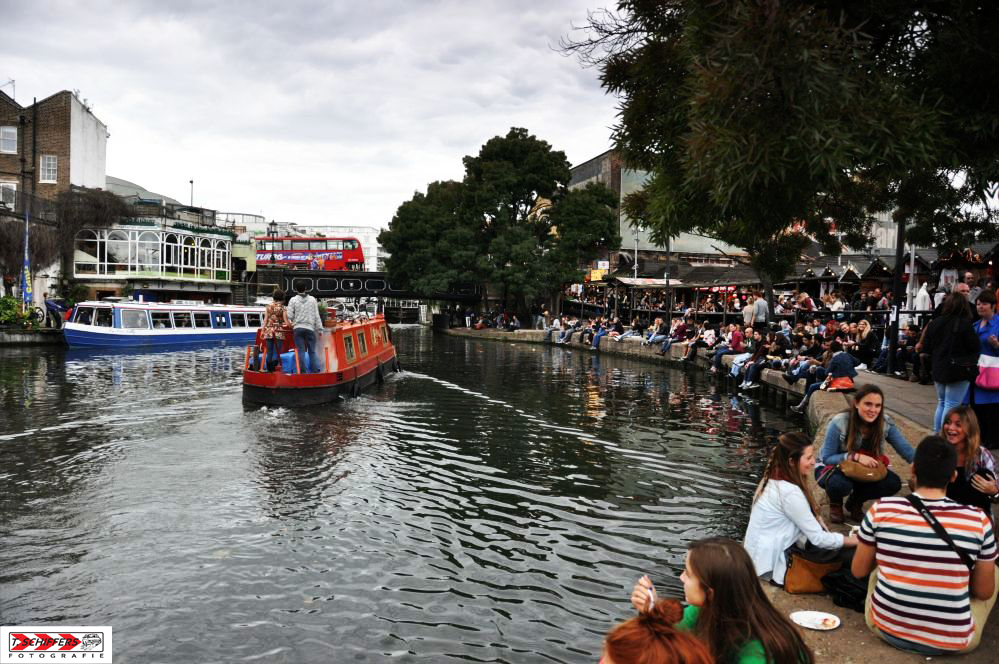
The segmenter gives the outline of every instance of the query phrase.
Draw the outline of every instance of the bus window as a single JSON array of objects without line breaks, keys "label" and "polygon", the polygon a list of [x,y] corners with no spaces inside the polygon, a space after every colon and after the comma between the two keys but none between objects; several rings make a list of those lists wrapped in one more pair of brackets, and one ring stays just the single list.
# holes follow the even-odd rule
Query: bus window
[{"label": "bus window", "polygon": [[286,240],[282,242],[282,249],[286,251],[290,251],[292,248],[292,241],[288,240]]},{"label": "bus window", "polygon": [[137,309],[123,309],[120,311],[121,323],[121,327],[125,329],[149,329],[149,323],[146,311]]},{"label": "bus window", "polygon": [[314,250],[327,250],[326,241],[309,241],[309,249]]},{"label": "bus window", "polygon": [[329,249],[334,250],[343,250],[343,240],[332,240],[328,242]]},{"label": "bus window", "polygon": [[210,316],[208,312],[194,312],[194,326],[197,328],[211,328],[211,320]]},{"label": "bus window", "polygon": [[309,241],[294,241],[292,244],[292,249],[297,250],[309,250]]},{"label": "bus window", "polygon": [[105,327],[113,327],[112,309],[108,308],[97,308],[96,312],[94,325]]},{"label": "bus window", "polygon": [[358,244],[356,240],[348,240],[344,242],[344,249],[352,250],[357,249]]},{"label": "bus window", "polygon": [[82,325],[93,325],[93,320],[94,311],[93,307],[78,307],[76,313],[75,322]]},{"label": "bus window", "polygon": [[190,312],[173,312],[173,316],[174,326],[177,328],[193,328]]}]

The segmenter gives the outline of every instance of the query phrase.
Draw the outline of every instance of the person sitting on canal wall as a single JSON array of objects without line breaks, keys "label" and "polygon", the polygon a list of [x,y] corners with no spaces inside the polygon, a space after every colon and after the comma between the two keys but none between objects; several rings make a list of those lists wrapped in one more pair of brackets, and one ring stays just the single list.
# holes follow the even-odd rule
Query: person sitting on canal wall
[{"label": "person sitting on canal wall", "polygon": [[992,519],[992,504],[999,495],[999,487],[997,483],[996,462],[990,451],[981,445],[979,424],[973,409],[965,404],[952,409],[945,415],[943,425],[939,435],[954,447],[957,457],[957,476],[947,487],[946,496],[959,504],[977,507]]},{"label": "person sitting on canal wall", "polygon": [[581,321],[574,316],[565,327],[565,328],[560,335],[556,343],[563,344],[571,342],[573,334],[579,330],[581,326]]},{"label": "person sitting on canal wall", "polygon": [[[898,475],[888,468],[888,458],[883,453],[884,442],[889,443],[905,461],[912,462],[914,450],[893,420],[885,411],[884,396],[880,388],[871,384],[858,387],[850,407],[832,418],[828,424],[815,472],[817,484],[826,491],[829,499],[829,514],[831,523],[844,523],[844,499],[848,497],[845,507],[852,521],[859,522],[863,517],[863,505],[866,501],[897,494],[901,487],[901,481]],[[870,468],[885,467],[885,477],[877,481],[860,481],[847,475],[841,465],[845,460]],[[854,466],[848,465],[845,470],[854,475]]]},{"label": "person sitting on canal wall", "polygon": [[280,359],[280,354],[284,352],[283,343],[286,329],[292,327],[288,315],[287,309],[284,304],[285,294],[282,289],[275,289],[272,294],[272,302],[265,307],[263,324],[261,328],[261,338],[265,341],[266,355],[266,365],[265,370],[269,372],[274,371]]},{"label": "person sitting on canal wall", "polygon": [[669,333],[669,329],[667,325],[661,317],[657,317],[649,330],[647,339],[641,345],[650,345],[663,342],[668,338]]},{"label": "person sitting on canal wall", "polygon": [[754,340],[756,347],[751,357],[744,364],[744,379],[737,389],[758,389],[763,370],[773,359],[777,359],[778,354],[782,353],[782,346],[778,339],[783,340],[783,336],[773,331],[767,333],[767,339],[763,338],[759,330],[754,330]]},{"label": "person sitting on canal wall", "polygon": [[793,384],[799,380],[813,374],[823,363],[822,357],[826,350],[820,336],[812,334],[804,334],[803,339],[804,347],[799,352],[797,356],[792,360],[783,376],[786,382]]},{"label": "person sitting on canal wall", "polygon": [[854,358],[844,351],[839,340],[832,340],[823,366],[816,369],[813,382],[808,385],[803,400],[790,409],[799,413],[804,412],[813,393],[821,389],[833,391],[851,391],[854,387],[853,379],[857,376]]},{"label": "person sitting on canal wall", "polygon": [[555,317],[550,324],[546,326],[544,336],[544,342],[551,342],[553,334],[556,331],[560,333],[564,327],[565,321],[565,317]]},{"label": "person sitting on canal wall", "polygon": [[[742,545],[729,538],[714,537],[695,541],[690,545],[681,577],[686,603],[682,620],[675,625],[680,631],[688,631],[705,643],[717,664],[814,664],[815,658],[796,627],[771,604],[758,580],[752,561]],[[631,596],[632,605],[640,613],[646,612],[657,600],[655,588],[648,576],[642,576],[634,587]]]},{"label": "person sitting on canal wall", "polygon": [[682,620],[683,609],[679,601],[672,599],[660,599],[648,610],[612,628],[605,638],[600,664],[714,664],[714,660],[706,645],[688,631],[681,631],[674,626]]},{"label": "person sitting on canal wall", "polygon": [[[859,578],[871,573],[865,611],[866,622],[873,632],[895,648],[925,656],[967,653],[978,647],[989,614],[995,602],[999,575],[996,568],[997,549],[993,524],[979,508],[960,505],[946,497],[947,484],[955,479],[957,460],[954,446],[937,436],[928,436],[921,441],[914,455],[912,477],[915,488],[911,496],[882,498],[867,512],[858,534],[859,543],[852,564],[852,574]],[[928,519],[938,522],[939,531]]]},{"label": "person sitting on canal wall", "polygon": [[855,537],[830,532],[820,520],[818,507],[808,487],[808,477],[815,467],[815,450],[811,440],[802,433],[793,432],[780,435],[772,450],[760,484],[756,492],[743,545],[753,562],[757,575],[770,579],[776,584],[783,586],[787,567],[786,550],[793,546],[804,549],[809,545],[814,548],[834,551],[855,547],[858,542]]},{"label": "person sitting on canal wall", "polygon": [[694,337],[686,342],[686,348],[682,361],[689,362],[694,359],[698,348],[705,348],[710,352],[721,340],[717,333],[716,329],[709,322],[699,323],[699,328]]},{"label": "person sitting on canal wall", "polygon": [[618,337],[614,337],[614,341],[619,342],[627,338],[637,336],[641,338],[648,324],[643,319],[638,316],[634,316],[631,321],[630,328]]},{"label": "person sitting on canal wall", "polygon": [[734,323],[729,326],[727,338],[716,347],[712,356],[710,372],[715,373],[719,372],[722,367],[721,359],[724,355],[745,353],[743,333],[737,324]]},{"label": "person sitting on canal wall", "polygon": [[306,286],[303,279],[294,286],[298,294],[290,300],[288,307],[288,317],[294,329],[293,335],[300,362],[304,368],[305,357],[308,358],[310,371],[317,374],[321,369],[316,348],[317,333],[322,330],[323,324],[319,314],[318,303],[314,297],[306,293]]},{"label": "person sitting on canal wall", "polygon": [[677,319],[676,323],[672,328],[668,337],[664,341],[658,354],[665,355],[673,343],[683,342],[692,337],[695,333],[692,318]]}]

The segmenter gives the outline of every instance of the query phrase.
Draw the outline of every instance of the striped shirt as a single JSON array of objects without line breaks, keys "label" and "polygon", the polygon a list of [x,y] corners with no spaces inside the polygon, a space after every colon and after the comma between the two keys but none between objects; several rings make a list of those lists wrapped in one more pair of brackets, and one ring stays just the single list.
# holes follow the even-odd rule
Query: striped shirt
[{"label": "striped shirt", "polygon": [[[903,496],[880,499],[867,513],[858,536],[861,541],[876,548],[877,580],[871,603],[871,620],[881,631],[904,640],[944,650],[962,650],[970,644],[974,631],[974,625],[970,609],[970,572],[956,552],[932,530],[929,524]],[[989,519],[980,509],[961,505],[949,499],[923,499],[924,503],[959,547],[967,551],[973,560],[990,562],[996,559],[997,551],[995,536]]]}]

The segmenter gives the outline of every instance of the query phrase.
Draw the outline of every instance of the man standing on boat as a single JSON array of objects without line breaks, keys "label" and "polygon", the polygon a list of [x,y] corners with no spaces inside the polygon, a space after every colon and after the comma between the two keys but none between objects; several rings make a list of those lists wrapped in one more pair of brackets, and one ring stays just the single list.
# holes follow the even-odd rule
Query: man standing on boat
[{"label": "man standing on boat", "polygon": [[316,350],[317,333],[322,329],[322,322],[319,313],[317,300],[310,295],[306,294],[306,286],[303,280],[294,285],[297,295],[290,300],[287,310],[289,319],[294,329],[293,334],[300,362],[304,366],[307,356],[311,373],[318,373],[320,369],[319,359]]}]

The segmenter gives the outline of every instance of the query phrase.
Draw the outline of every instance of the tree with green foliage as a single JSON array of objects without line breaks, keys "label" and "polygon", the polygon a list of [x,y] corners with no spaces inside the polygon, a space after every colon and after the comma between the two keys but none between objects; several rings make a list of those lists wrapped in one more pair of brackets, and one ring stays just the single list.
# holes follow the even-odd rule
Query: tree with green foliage
[{"label": "tree with green foliage", "polygon": [[811,239],[829,254],[840,253],[838,234],[849,247],[868,246],[874,214],[894,209],[895,218],[915,225],[913,239],[955,241],[994,232],[992,200],[996,192],[999,115],[995,37],[999,23],[995,4],[953,1],[781,2],[774,0],[622,0],[615,11],[593,12],[582,39],[566,41],[564,48],[599,68],[603,85],[622,99],[614,139],[628,164],[652,173],[646,189],[627,200],[624,208],[661,242],[682,232],[698,232],[745,249],[765,282],[786,276]]},{"label": "tree with green foliage", "polygon": [[620,243],[614,211],[617,202],[613,193],[602,185],[592,184],[572,192],[568,188],[570,169],[565,155],[523,129],[514,128],[505,136],[492,138],[483,145],[478,155],[464,157],[465,176],[462,182],[432,183],[425,194],[418,193],[400,206],[388,229],[382,232],[378,240],[391,254],[386,266],[390,280],[396,285],[407,287],[426,297],[464,282],[475,282],[499,290],[504,303],[524,312],[530,301],[551,296],[567,282],[581,279],[583,265],[597,257],[598,251],[617,248]]}]

